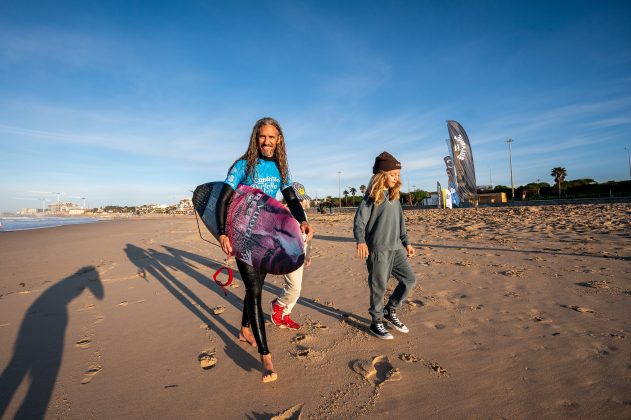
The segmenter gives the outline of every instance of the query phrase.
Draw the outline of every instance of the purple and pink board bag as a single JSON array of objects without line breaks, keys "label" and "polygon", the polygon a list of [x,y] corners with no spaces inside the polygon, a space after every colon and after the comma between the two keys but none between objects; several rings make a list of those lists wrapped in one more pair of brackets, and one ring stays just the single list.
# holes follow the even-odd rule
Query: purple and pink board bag
[{"label": "purple and pink board bag", "polygon": [[[230,238],[235,257],[241,261],[253,266],[257,270],[277,275],[288,274],[301,267],[305,260],[303,239],[299,224],[286,207],[260,190],[249,186],[239,184],[228,206],[226,232]],[[198,186],[193,193],[193,202],[195,209],[210,232],[217,238],[216,219],[216,203],[224,182],[212,182]]]}]

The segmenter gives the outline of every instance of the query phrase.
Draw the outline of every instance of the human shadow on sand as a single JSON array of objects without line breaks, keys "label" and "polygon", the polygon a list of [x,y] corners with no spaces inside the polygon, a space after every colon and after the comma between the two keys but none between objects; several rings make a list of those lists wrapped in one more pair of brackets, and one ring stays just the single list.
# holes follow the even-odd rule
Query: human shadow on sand
[{"label": "human shadow on sand", "polygon": [[125,248],[125,252],[129,260],[136,265],[143,277],[150,276],[155,279],[195,316],[212,330],[225,343],[225,352],[238,366],[247,371],[258,370],[260,363],[255,357],[240,346],[236,341],[240,330],[233,326],[220,316],[208,317],[212,312],[211,308],[188,287],[172,274],[170,270],[177,270],[207,286],[211,283],[209,279],[204,276],[183,259],[172,254],[160,252],[151,248],[146,250],[128,243]]},{"label": "human shadow on sand", "polygon": [[[322,304],[313,299],[302,296],[298,300],[297,305],[312,309],[322,314],[338,320],[343,320],[348,324],[361,330],[365,330],[365,324],[371,322],[366,318],[364,318],[350,312]],[[192,265],[189,261],[215,269],[219,269],[222,265],[211,259],[203,256],[169,246],[163,245],[161,246],[172,255],[174,266],[185,272],[191,269]],[[219,287],[213,284],[211,280],[202,275],[198,271],[192,270],[196,272],[189,274],[201,284],[204,285],[214,292],[219,294],[223,293]],[[269,273],[262,289],[273,295],[278,296],[282,293],[282,288],[274,285],[269,282]],[[242,299],[228,290],[228,301],[242,311]],[[235,279],[241,280],[237,270],[235,269]],[[263,305],[266,308],[270,305]],[[309,271],[305,271],[306,276]]]},{"label": "human shadow on sand", "polygon": [[604,254],[592,254],[584,252],[562,252],[562,249],[558,248],[528,249],[514,249],[491,247],[479,247],[463,245],[448,245],[424,243],[417,243],[412,245],[417,249],[424,248],[464,249],[468,250],[485,251],[509,252],[513,253],[534,254],[563,255],[568,256],[584,257],[601,258],[617,260],[631,260],[631,256],[619,256]]},{"label": "human shadow on sand", "polygon": [[[161,246],[168,254],[172,267],[183,272],[203,286],[224,299],[241,312],[243,309],[243,299],[232,291],[232,288],[226,286],[225,290],[218,286],[211,278],[207,277],[198,271],[198,266],[203,266],[213,270],[217,270],[227,265],[223,262],[220,262],[211,258],[205,257],[166,245]],[[241,280],[240,274],[236,268],[233,268],[234,280]],[[226,273],[223,273],[221,277],[217,277],[220,282],[226,282]]]},{"label": "human shadow on sand", "polygon": [[319,240],[337,242],[350,242],[355,243],[355,239],[351,237],[327,236],[329,235],[314,235],[313,238]]},{"label": "human shadow on sand", "polygon": [[85,266],[69,276],[59,281],[44,291],[27,310],[19,330],[12,357],[0,376],[0,418],[5,418],[6,410],[21,384],[27,377],[30,382],[26,395],[14,417],[15,418],[39,419],[45,416],[61,363],[64,346],[64,339],[69,317],[68,312],[68,305],[87,288],[97,299],[102,299],[104,295],[103,285],[94,266]]}]

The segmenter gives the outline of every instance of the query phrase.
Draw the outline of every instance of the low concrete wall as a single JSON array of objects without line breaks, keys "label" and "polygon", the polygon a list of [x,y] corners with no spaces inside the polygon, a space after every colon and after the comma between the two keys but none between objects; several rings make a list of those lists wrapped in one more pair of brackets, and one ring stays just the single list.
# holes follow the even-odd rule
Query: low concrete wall
[{"label": "low concrete wall", "polygon": [[[479,207],[507,207],[530,206],[563,205],[567,205],[586,204],[584,205],[597,204],[631,203],[631,196],[629,197],[613,197],[568,199],[546,200],[531,200],[502,203],[498,203],[490,205],[482,205]],[[354,213],[357,208],[355,207],[332,207],[330,213],[327,207],[324,214],[333,214]],[[416,206],[402,205],[403,210],[437,209],[435,206]],[[307,214],[320,214],[317,210],[317,208],[312,208],[306,211]]]}]

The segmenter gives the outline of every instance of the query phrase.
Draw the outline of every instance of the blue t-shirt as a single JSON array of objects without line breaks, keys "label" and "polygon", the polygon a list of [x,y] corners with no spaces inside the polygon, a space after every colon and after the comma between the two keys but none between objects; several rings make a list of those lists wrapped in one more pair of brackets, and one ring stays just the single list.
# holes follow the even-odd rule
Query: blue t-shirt
[{"label": "blue t-shirt", "polygon": [[246,171],[247,161],[243,159],[236,162],[228,174],[224,182],[236,190],[237,186],[240,184],[248,185],[261,190],[268,195],[275,198],[279,190],[285,189],[287,187],[292,185],[288,175],[287,184],[282,184],[280,173],[274,160],[269,160],[259,159],[254,172],[254,179],[247,177]]}]

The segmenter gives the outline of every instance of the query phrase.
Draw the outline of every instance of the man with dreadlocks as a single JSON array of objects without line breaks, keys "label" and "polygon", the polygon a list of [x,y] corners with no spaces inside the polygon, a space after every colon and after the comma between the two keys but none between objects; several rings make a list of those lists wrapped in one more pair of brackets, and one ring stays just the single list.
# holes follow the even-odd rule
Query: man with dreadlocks
[{"label": "man with dreadlocks", "polygon": [[[303,209],[292,187],[288,168],[284,138],[281,126],[275,119],[267,117],[257,121],[252,130],[248,149],[230,168],[217,203],[217,231],[222,249],[226,254],[231,255],[232,249],[229,238],[225,231],[228,204],[237,186],[242,184],[258,188],[270,196],[275,197],[280,189],[292,215],[300,222],[301,229],[307,240],[311,240],[314,232],[308,223]],[[246,289],[240,335],[239,339],[257,348],[261,358],[263,374],[262,382],[270,382],[277,379],[266,339],[264,318],[261,303],[261,296],[264,280],[267,273],[257,270],[247,263],[237,260],[237,265]]]}]

